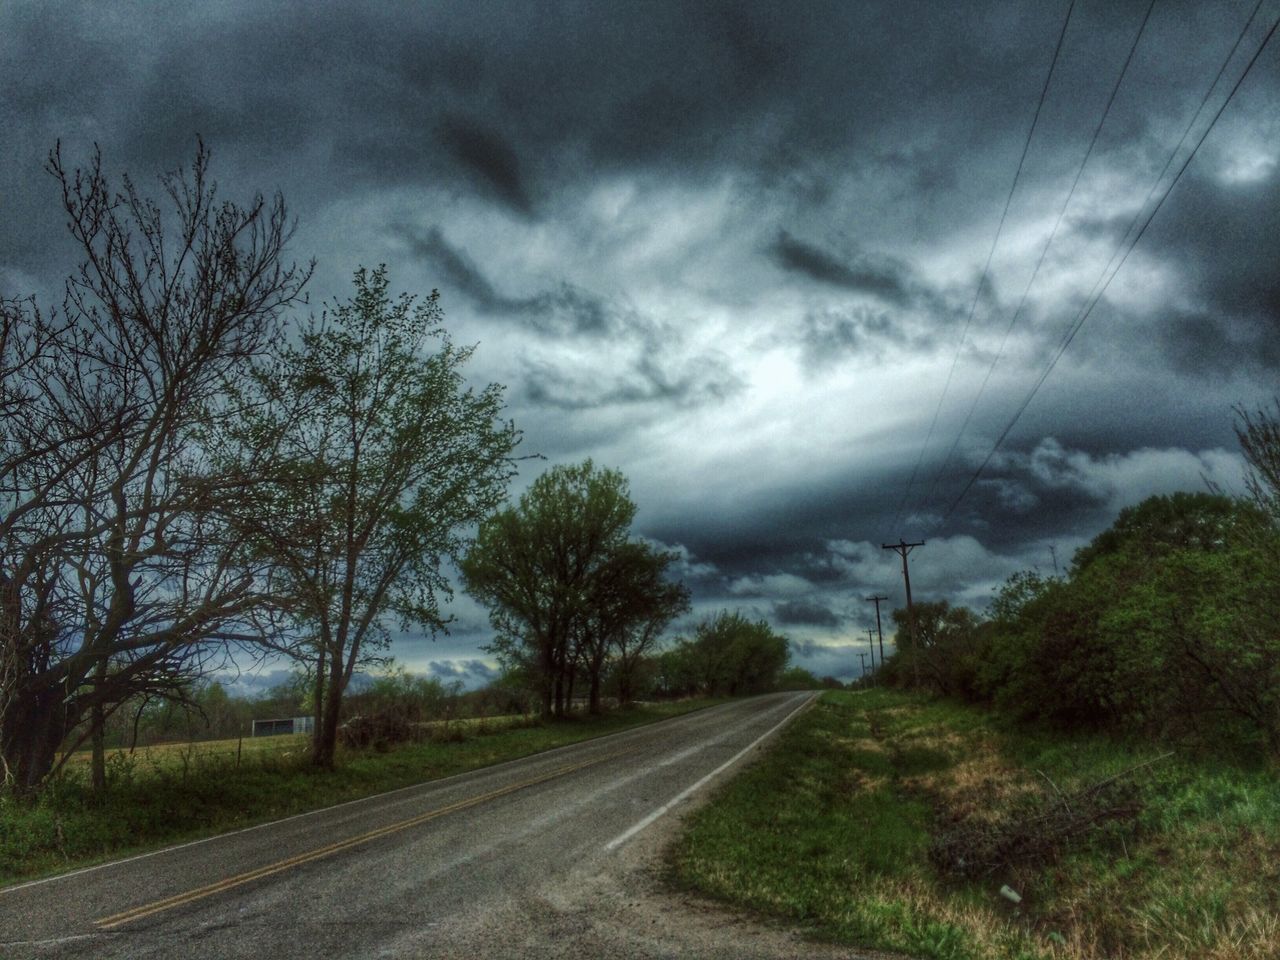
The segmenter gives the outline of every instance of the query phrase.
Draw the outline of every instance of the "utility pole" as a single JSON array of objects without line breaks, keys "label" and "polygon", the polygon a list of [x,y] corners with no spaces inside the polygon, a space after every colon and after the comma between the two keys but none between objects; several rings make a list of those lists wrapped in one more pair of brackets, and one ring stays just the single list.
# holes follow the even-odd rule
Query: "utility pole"
[{"label": "utility pole", "polygon": [[1061,576],[1056,555],[1056,544],[1049,544],[1049,550],[1053,564],[1055,577]]},{"label": "utility pole", "polygon": [[[869,654],[872,670],[873,682],[876,672],[876,664],[874,638],[874,632],[868,627],[868,634]],[[880,664],[883,665],[883,659]]]},{"label": "utility pole", "polygon": [[914,677],[916,687],[920,686],[919,666],[920,646],[916,620],[913,607],[907,556],[913,548],[925,545],[924,541],[907,543],[900,538],[899,544],[882,544],[882,548],[898,553],[901,557],[907,603],[908,617],[914,653],[913,657]]},{"label": "utility pole", "polygon": [[883,640],[880,610],[880,602],[888,599],[888,596],[874,595],[863,599],[869,602],[874,602],[876,610],[876,627],[879,640],[880,665],[883,666],[884,661]]},{"label": "utility pole", "polygon": [[865,679],[866,675],[866,654],[859,651],[858,655],[860,659],[860,679]]}]

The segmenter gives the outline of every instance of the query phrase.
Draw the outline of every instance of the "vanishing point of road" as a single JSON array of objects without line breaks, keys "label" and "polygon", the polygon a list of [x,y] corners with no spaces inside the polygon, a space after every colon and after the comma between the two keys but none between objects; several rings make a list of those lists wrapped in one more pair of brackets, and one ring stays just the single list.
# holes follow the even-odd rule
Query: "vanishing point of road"
[{"label": "vanishing point of road", "polygon": [[809,702],[813,695],[793,692],[742,700],[533,756],[203,840],[0,890],[0,957],[185,958],[582,957],[763,957],[831,955],[782,931],[734,929],[744,924],[691,905],[655,881],[662,846],[689,803],[742,762]]}]

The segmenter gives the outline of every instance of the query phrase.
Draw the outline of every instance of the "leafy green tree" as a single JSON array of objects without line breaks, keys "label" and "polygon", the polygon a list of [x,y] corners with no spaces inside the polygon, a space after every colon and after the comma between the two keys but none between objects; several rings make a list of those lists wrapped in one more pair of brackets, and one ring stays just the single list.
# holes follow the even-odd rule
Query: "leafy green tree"
[{"label": "leafy green tree", "polygon": [[815,690],[821,687],[838,688],[842,686],[837,680],[834,687],[830,687],[826,682],[835,678],[828,677],[821,681],[811,672],[799,666],[792,666],[782,672],[779,679],[777,687],[781,690]]},{"label": "leafy green tree", "polygon": [[643,634],[659,630],[687,602],[681,589],[668,584],[663,576],[674,558],[628,539],[636,510],[621,472],[596,468],[590,460],[580,464],[553,467],[537,478],[516,505],[500,511],[482,523],[474,545],[460,565],[467,591],[489,608],[491,622],[497,634],[491,648],[508,666],[523,666],[537,677],[543,717],[566,715],[575,671],[581,663],[589,674],[593,704],[598,707],[600,676],[611,644],[631,643],[630,651],[652,644]]},{"label": "leafy green tree", "polygon": [[1246,504],[1219,494],[1196,492],[1179,492],[1173,494],[1150,497],[1135,506],[1122,510],[1114,523],[1089,544],[1078,551],[1073,559],[1072,570],[1077,573],[1104,556],[1123,553],[1133,565],[1155,561],[1174,550],[1185,549],[1208,551],[1223,549],[1255,519],[1255,512]]},{"label": "leafy green tree", "polygon": [[446,629],[438,599],[451,593],[440,564],[464,553],[467,529],[487,516],[504,497],[519,433],[502,419],[502,388],[492,384],[477,392],[465,386],[463,369],[473,350],[454,346],[444,330],[437,291],[421,302],[406,294],[391,298],[386,268],[356,270],[354,296],[311,319],[297,347],[285,346],[279,368],[260,383],[264,403],[244,429],[242,449],[274,466],[274,481],[245,491],[240,521],[263,555],[275,564],[275,588],[290,601],[290,614],[302,637],[284,650],[313,664],[316,718],[313,758],[317,766],[332,766],[343,695],[357,665],[388,642],[388,622],[419,626],[432,633]]},{"label": "leafy green tree", "polygon": [[894,655],[887,660],[884,681],[903,684],[916,676],[918,664],[920,681],[942,695],[971,696],[976,683],[980,652],[979,635],[979,619],[966,607],[952,607],[946,600],[914,603],[918,646],[912,646],[908,612],[905,608],[894,609],[892,615],[899,644]]},{"label": "leafy green tree", "polygon": [[681,639],[676,642],[674,646],[661,652],[656,658],[656,685],[661,694],[670,697],[690,696],[700,691],[701,676],[698,667],[698,652],[689,640]]},{"label": "leafy green tree", "polygon": [[633,699],[634,682],[639,663],[655,646],[665,628],[689,607],[689,593],[685,585],[669,580],[669,568],[677,559],[675,554],[659,550],[644,542],[629,542],[619,545],[602,565],[578,631],[578,653],[587,670],[589,685],[589,711],[594,714],[601,712],[601,691],[605,668],[611,660],[620,703],[625,704]]},{"label": "leafy green tree", "polygon": [[1152,498],[1121,514],[1115,525],[1078,553],[1069,579],[1043,581],[1028,573],[1011,578],[992,605],[993,618],[979,673],[983,690],[1001,709],[1066,728],[1090,727],[1214,741],[1216,746],[1280,751],[1280,618],[1276,616],[1277,570],[1261,537],[1270,536],[1258,505],[1200,493]]},{"label": "leafy green tree", "polygon": [[661,669],[664,686],[672,693],[700,692],[711,696],[726,694],[730,696],[756,694],[776,689],[789,658],[787,637],[777,633],[764,621],[751,621],[736,612],[722,611],[698,624],[691,638],[679,641],[674,648],[663,655]]}]

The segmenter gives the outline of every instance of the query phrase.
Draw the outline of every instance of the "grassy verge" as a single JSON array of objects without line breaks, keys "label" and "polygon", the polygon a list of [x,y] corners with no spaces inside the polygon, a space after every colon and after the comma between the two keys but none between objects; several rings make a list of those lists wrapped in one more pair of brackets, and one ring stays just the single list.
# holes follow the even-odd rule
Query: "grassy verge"
[{"label": "grassy verge", "polygon": [[[177,772],[195,765],[237,765],[262,759],[269,754],[278,759],[296,759],[309,754],[311,739],[309,734],[282,735],[165,743],[142,746],[127,752],[122,750],[108,751],[115,764],[154,771],[163,768]],[[496,717],[466,718],[430,722],[419,725],[425,735],[424,740],[450,741],[530,725],[529,719],[521,715],[505,715]],[[91,749],[84,748],[68,756],[66,766],[70,776],[82,778],[91,761]]]},{"label": "grassy verge", "polygon": [[[966,879],[938,865],[930,846],[963,828],[967,836],[987,836],[1061,806],[1060,797],[1158,757],[1160,750],[1083,737],[1070,738],[1015,729],[976,709],[881,691],[829,694],[782,733],[774,748],[699,812],[673,856],[675,876],[689,887],[799,925],[823,939],[947,960],[990,958],[1179,958],[1205,960],[1275,958],[1280,940],[1280,780],[1273,769],[1247,770],[1210,760],[1175,755],[1121,777],[1136,817],[1095,826],[1038,857],[1012,855],[1000,867]],[[1023,898],[1016,904],[999,893],[1006,885]]]},{"label": "grassy verge", "polygon": [[101,801],[94,798],[85,784],[85,765],[71,766],[32,804],[0,795],[0,885],[245,826],[487,766],[689,712],[723,701],[705,699],[639,706],[611,712],[602,717],[520,727],[451,724],[446,737],[397,747],[387,751],[343,751],[334,772],[317,771],[308,765],[306,737],[264,738],[236,757],[235,741],[157,749],[146,753],[108,755],[108,793]]}]

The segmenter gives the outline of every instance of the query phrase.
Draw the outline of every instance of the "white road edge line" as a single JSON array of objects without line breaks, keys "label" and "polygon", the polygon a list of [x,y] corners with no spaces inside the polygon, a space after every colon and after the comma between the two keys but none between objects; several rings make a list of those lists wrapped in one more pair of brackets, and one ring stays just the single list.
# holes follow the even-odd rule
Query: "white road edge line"
[{"label": "white road edge line", "polygon": [[622,845],[656,821],[703,786],[733,765],[763,741],[787,723],[793,716],[812,702],[814,698],[810,695],[784,718],[724,763],[698,780],[662,806],[655,810],[621,834],[605,844],[604,851],[611,851]]},{"label": "white road edge line", "polygon": [[17,891],[47,884],[122,865],[293,821],[331,812],[345,807],[374,802],[402,793],[417,790],[425,792],[438,786],[467,777],[481,778],[485,775],[505,767],[526,761],[541,760],[555,753],[589,745],[598,745],[611,737],[626,737],[664,723],[723,709],[735,705],[735,700],[650,722],[618,732],[567,744],[441,778],[408,785],[365,797],[360,797],[269,821],[140,853],[124,858],[96,864],[9,886],[0,886],[0,896]]}]

